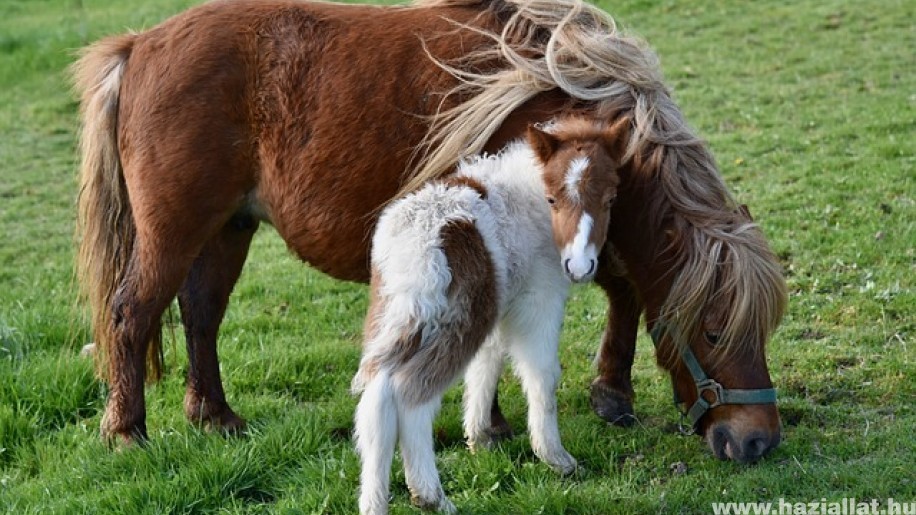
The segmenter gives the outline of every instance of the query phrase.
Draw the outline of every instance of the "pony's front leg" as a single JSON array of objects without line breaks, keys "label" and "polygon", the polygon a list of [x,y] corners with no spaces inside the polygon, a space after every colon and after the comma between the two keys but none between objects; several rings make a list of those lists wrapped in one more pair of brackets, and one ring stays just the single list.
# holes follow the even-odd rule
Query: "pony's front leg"
[{"label": "pony's front leg", "polygon": [[562,296],[553,294],[546,288],[533,288],[533,293],[522,298],[516,302],[502,325],[515,371],[520,379],[528,401],[528,423],[532,448],[538,457],[558,472],[567,475],[576,469],[576,461],[563,447],[559,433],[557,418],[556,390],[561,372],[558,354],[559,337],[566,295],[564,290]]},{"label": "pony's front leg", "polygon": [[490,447],[494,441],[511,434],[511,428],[503,421],[508,431],[496,432],[492,426],[492,409],[500,376],[504,367],[505,349],[498,329],[494,329],[469,365],[465,373],[464,408],[464,430],[468,445],[472,452]]},{"label": "pony's front leg", "polygon": [[633,366],[639,319],[642,308],[628,279],[607,272],[608,266],[600,267],[596,281],[606,292],[610,303],[606,328],[596,359],[598,376],[590,385],[590,400],[592,408],[598,416],[610,423],[621,426],[631,426],[635,420],[633,405],[634,393],[632,385],[631,370]]},{"label": "pony's front leg", "polygon": [[433,435],[433,421],[441,404],[441,394],[422,404],[410,406],[399,399],[398,406],[398,430],[401,452],[405,470],[405,477],[413,504],[425,510],[432,510],[447,513],[454,513],[458,511],[445,495],[435,463]]},{"label": "pony's front leg", "polygon": [[355,443],[361,462],[359,508],[362,515],[382,515],[388,513],[388,503],[391,466],[397,437],[397,407],[388,370],[380,371],[366,384],[356,411],[355,420]]}]

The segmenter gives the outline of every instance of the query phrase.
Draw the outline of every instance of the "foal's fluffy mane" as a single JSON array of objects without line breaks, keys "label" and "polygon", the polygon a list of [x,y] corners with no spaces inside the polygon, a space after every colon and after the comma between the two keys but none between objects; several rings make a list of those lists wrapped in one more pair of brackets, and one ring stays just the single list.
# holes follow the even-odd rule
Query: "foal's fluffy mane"
[{"label": "foal's fluffy mane", "polygon": [[[629,163],[636,180],[646,183],[654,194],[651,219],[659,237],[674,228],[671,244],[677,256],[676,275],[660,315],[666,319],[676,341],[683,345],[700,329],[706,303],[716,300],[728,307],[720,340],[723,351],[764,343],[781,318],[786,302],[786,288],[780,267],[758,227],[744,216],[721,178],[712,155],[687,124],[663,81],[657,57],[642,40],[621,33],[610,15],[581,0],[421,0],[415,5],[423,7],[483,6],[484,11],[506,19],[498,33],[470,24],[455,24],[459,27],[492,39],[492,46],[472,52],[455,62],[434,61],[460,81],[449,97],[466,99],[455,107],[441,110],[432,121],[431,129],[419,150],[420,158],[403,190],[412,190],[447,171],[458,159],[479,152],[511,113],[542,92],[559,88],[572,98],[587,102],[595,119],[611,122],[625,115],[631,119],[630,137],[623,161]],[[663,225],[665,219],[674,219],[674,227]]]}]

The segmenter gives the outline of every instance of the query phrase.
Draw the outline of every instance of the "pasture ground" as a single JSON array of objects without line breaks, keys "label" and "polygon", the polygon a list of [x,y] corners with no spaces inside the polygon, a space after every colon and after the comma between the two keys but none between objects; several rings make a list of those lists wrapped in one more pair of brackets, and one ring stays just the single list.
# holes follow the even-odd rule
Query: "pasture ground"
[{"label": "pasture ground", "polygon": [[[916,282],[916,10],[908,0],[819,1],[601,0],[623,25],[647,38],[660,54],[665,74],[689,120],[710,143],[728,183],[761,223],[785,266],[791,293],[788,315],[770,344],[769,358],[784,424],[784,444],[754,467],[714,460],[699,438],[678,436],[668,380],[655,366],[650,341],[641,334],[635,376],[639,425],[629,429],[609,427],[592,414],[587,399],[592,357],[604,326],[606,301],[595,286],[574,289],[563,336],[564,377],[559,393],[562,435],[582,469],[572,478],[559,478],[533,457],[524,434],[489,452],[470,456],[461,439],[459,390],[449,393],[437,423],[438,461],[447,493],[467,513],[709,513],[713,501],[878,499],[916,500]],[[73,319],[75,295],[71,275],[76,159],[77,108],[64,74],[73,50],[106,34],[151,26],[191,4],[190,0],[3,0],[0,9],[0,509],[15,513],[289,513],[348,513],[355,510],[358,464],[349,436],[355,400],[346,393],[358,360],[361,322],[366,306],[366,287],[333,281],[295,262],[271,228],[260,231],[220,335],[222,368],[229,400],[252,423],[249,437],[237,439],[203,433],[186,423],[180,410],[186,361],[180,333],[166,345],[167,377],[147,391],[150,444],[145,448],[111,453],[97,438],[106,390],[78,352],[87,339],[87,324]],[[524,403],[518,384],[508,374],[501,385],[502,401],[515,428],[524,428]],[[398,462],[393,481],[393,513],[412,513]]]}]

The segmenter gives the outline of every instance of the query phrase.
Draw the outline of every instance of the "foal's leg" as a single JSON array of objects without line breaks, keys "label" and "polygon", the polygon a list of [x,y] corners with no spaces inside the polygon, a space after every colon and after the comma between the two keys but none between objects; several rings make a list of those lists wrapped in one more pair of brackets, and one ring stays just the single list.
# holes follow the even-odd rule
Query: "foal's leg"
[{"label": "foal's leg", "polygon": [[605,290],[610,302],[607,325],[596,360],[599,375],[591,384],[590,398],[592,407],[596,414],[608,422],[622,426],[631,426],[635,419],[632,402],[634,397],[631,374],[634,357],[639,319],[642,308],[632,286],[625,277],[607,275],[603,276],[599,274],[596,280]]},{"label": "foal's leg", "polygon": [[441,404],[441,394],[420,405],[408,405],[399,399],[398,406],[398,432],[406,482],[411,493],[411,502],[422,509],[453,513],[457,511],[454,505],[447,498],[443,490],[435,463],[433,432],[433,421]]},{"label": "foal's leg", "polygon": [[396,443],[398,414],[388,370],[381,370],[366,384],[356,410],[355,421],[355,443],[361,460],[359,508],[362,515],[379,515],[388,513],[388,502],[390,479],[390,472]]},{"label": "foal's leg", "polygon": [[[465,373],[464,406],[464,430],[470,450],[474,451],[484,448],[489,448],[493,441],[505,436],[505,432],[494,433],[492,423],[492,407],[495,402],[498,382],[504,366],[505,350],[498,329],[494,329],[469,365]],[[511,435],[511,430],[503,418],[502,420]]]},{"label": "foal's leg", "polygon": [[[562,323],[565,295],[550,295],[551,289],[546,286],[532,289],[533,293],[519,299],[504,320],[502,326],[516,373],[521,380],[528,402],[528,423],[532,448],[538,457],[560,473],[569,474],[576,468],[576,461],[565,449],[561,443],[557,420],[556,390],[561,373],[558,355],[559,334]],[[549,285],[555,289],[557,285]]]},{"label": "foal's leg", "polygon": [[236,415],[227,403],[221,382],[217,352],[217,338],[219,326],[223,318],[231,291],[241,272],[257,222],[249,215],[237,214],[214,236],[210,239],[194,262],[178,296],[190,364],[184,403],[185,416],[192,422],[229,432],[242,431],[245,426],[244,420]]}]

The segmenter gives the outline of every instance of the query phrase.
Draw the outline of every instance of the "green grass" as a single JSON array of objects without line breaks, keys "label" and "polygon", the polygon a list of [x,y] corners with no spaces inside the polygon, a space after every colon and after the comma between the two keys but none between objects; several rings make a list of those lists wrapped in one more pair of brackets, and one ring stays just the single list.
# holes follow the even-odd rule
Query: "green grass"
[{"label": "green grass", "polygon": [[[446,490],[463,511],[475,513],[525,513],[708,512],[712,501],[786,499],[801,501],[842,498],[916,500],[916,341],[916,56],[916,12],[910,2],[885,0],[799,2],[684,0],[603,2],[624,25],[651,41],[687,118],[711,144],[729,184],[761,223],[786,267],[791,295],[787,317],[770,344],[769,359],[785,426],[783,445],[756,466],[716,461],[698,438],[678,436],[667,378],[655,368],[649,340],[640,336],[635,378],[639,424],[630,430],[608,427],[591,413],[587,399],[592,357],[602,332],[606,301],[595,287],[576,288],[567,311],[562,358],[565,371],[559,394],[562,437],[583,466],[573,478],[559,478],[534,458],[524,434],[488,453],[469,455],[461,440],[459,392],[449,392],[437,423],[438,461]],[[151,443],[145,448],[111,453],[97,438],[106,389],[93,378],[91,364],[76,355],[87,338],[86,323],[74,317],[71,237],[74,214],[76,105],[64,78],[73,50],[105,34],[150,26],[191,4],[188,0],[131,0],[110,5],[100,0],[5,0],[0,6],[0,356],[0,510],[18,513],[126,512],[345,513],[355,510],[358,463],[348,436],[355,401],[346,392],[358,360],[361,322],[366,306],[365,287],[332,281],[294,261],[272,230],[260,231],[221,333],[222,370],[230,402],[252,423],[249,437],[231,440],[189,428],[180,410],[186,361],[181,340],[166,345],[166,380],[146,390]],[[508,417],[517,429],[524,427],[524,403],[518,385],[508,376],[500,389]],[[393,513],[413,512],[396,462]],[[673,474],[669,466],[686,462],[687,474]]]}]

